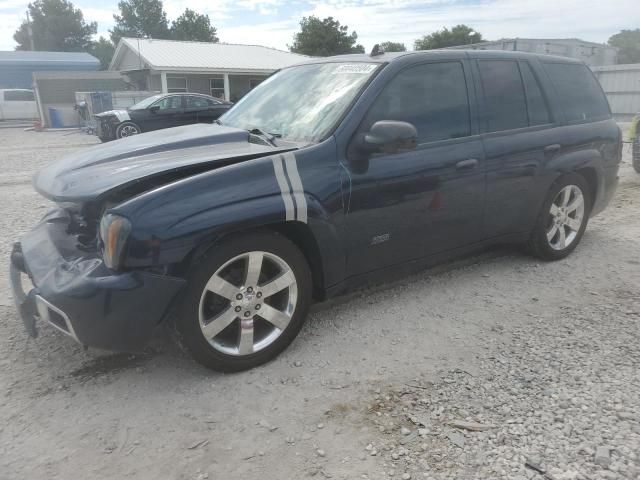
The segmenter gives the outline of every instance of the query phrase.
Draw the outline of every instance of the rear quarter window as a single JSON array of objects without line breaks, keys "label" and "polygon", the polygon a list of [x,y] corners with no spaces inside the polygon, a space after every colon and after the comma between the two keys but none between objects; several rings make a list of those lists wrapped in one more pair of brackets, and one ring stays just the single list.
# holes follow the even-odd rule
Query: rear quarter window
[{"label": "rear quarter window", "polygon": [[599,120],[610,118],[610,109],[606,98],[598,82],[588,67],[582,64],[571,64],[543,62],[546,70],[558,94],[558,102],[565,115],[567,122],[578,122]]}]

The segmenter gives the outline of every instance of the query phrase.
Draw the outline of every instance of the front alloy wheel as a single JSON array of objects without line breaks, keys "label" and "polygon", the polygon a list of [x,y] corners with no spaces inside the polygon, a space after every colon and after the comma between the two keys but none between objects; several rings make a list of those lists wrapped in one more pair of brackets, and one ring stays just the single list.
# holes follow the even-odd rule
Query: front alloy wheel
[{"label": "front alloy wheel", "polygon": [[250,233],[233,235],[211,247],[205,255],[197,258],[188,275],[186,288],[178,311],[177,326],[183,343],[197,361],[212,369],[227,372],[240,371],[260,365],[272,359],[288,346],[302,327],[311,301],[312,283],[310,270],[304,255],[288,238],[274,231],[258,230]]},{"label": "front alloy wheel", "polygon": [[290,266],[279,256],[263,251],[252,251],[237,256],[225,263],[211,276],[202,293],[199,306],[199,322],[202,333],[213,348],[227,355],[249,355],[264,349],[272,344],[289,325],[297,303],[298,290],[296,279]]},{"label": "front alloy wheel", "polygon": [[136,135],[141,133],[140,129],[137,125],[132,122],[125,122],[121,124],[116,128],[116,138],[120,139]]}]

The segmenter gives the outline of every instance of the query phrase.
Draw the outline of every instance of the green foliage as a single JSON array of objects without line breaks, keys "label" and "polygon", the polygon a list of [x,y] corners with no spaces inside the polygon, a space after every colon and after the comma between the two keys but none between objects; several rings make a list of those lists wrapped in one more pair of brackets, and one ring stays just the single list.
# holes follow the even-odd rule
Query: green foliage
[{"label": "green foliage", "polygon": [[111,40],[115,46],[122,37],[149,37],[157,39],[170,39],[170,32],[166,13],[163,8],[163,4],[161,0],[121,0],[118,4],[120,15],[113,14],[115,25],[110,32]]},{"label": "green foliage", "polygon": [[608,43],[610,45],[618,48],[618,56],[617,63],[622,64],[640,63],[640,29],[636,29],[634,30],[623,30],[609,38]]},{"label": "green foliage", "polygon": [[403,52],[407,50],[405,44],[400,42],[385,41],[387,42],[381,42],[380,47],[382,47],[385,52]]},{"label": "green foliage", "polygon": [[355,31],[349,34],[347,25],[342,26],[339,22],[331,17],[326,18],[322,20],[315,16],[304,17],[300,22],[300,31],[294,35],[293,45],[289,46],[291,52],[314,56],[327,56],[351,53],[364,53],[364,47],[357,43],[357,35]]},{"label": "green foliage", "polygon": [[93,42],[88,52],[95,57],[100,60],[102,70],[107,70],[110,63],[114,53],[115,47],[112,42],[108,39],[100,35],[99,41]]},{"label": "green foliage", "polygon": [[415,50],[427,50],[477,43],[483,41],[482,35],[467,25],[462,24],[454,27],[450,30],[446,28],[424,36],[414,42],[414,46]]},{"label": "green foliage", "polygon": [[210,19],[208,15],[199,14],[187,7],[182,15],[172,22],[171,31],[171,37],[176,40],[186,40],[206,42],[218,42],[219,40],[216,34],[216,28],[211,26]]},{"label": "green foliage", "polygon": [[[81,10],[75,7],[71,2],[64,0],[37,0],[28,5],[33,35],[34,49],[41,51],[85,51],[90,47],[92,35],[97,33],[97,22],[86,23]],[[25,20],[14,34],[14,40],[18,43],[17,50],[31,50],[27,24]]]}]

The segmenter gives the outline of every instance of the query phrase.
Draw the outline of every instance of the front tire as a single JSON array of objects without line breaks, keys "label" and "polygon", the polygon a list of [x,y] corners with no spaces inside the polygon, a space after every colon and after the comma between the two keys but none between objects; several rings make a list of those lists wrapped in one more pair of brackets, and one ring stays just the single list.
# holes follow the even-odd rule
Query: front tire
[{"label": "front tire", "polygon": [[585,178],[576,173],[571,173],[560,178],[551,188],[548,194],[527,246],[530,252],[535,256],[548,261],[558,260],[566,257],[576,248],[582,237],[587,225],[592,203],[591,192]]},{"label": "front tire", "polygon": [[129,121],[127,121],[120,124],[116,129],[116,138],[119,139],[139,134],[141,133],[141,129],[138,125]]},{"label": "front tire", "polygon": [[257,233],[234,236],[213,247],[205,256],[198,259],[198,263],[189,275],[187,286],[178,314],[177,327],[184,344],[196,361],[209,368],[223,372],[234,372],[249,369],[267,362],[274,358],[290,344],[299,332],[305,320],[311,300],[312,282],[309,268],[304,256],[296,246],[285,237],[275,232],[262,231]]}]

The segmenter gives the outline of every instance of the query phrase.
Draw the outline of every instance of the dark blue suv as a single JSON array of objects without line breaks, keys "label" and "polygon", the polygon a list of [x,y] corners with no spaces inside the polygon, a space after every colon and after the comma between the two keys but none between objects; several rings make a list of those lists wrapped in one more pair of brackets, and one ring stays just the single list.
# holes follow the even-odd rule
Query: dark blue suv
[{"label": "dark blue suv", "polygon": [[[578,245],[590,217],[604,210],[614,193],[621,154],[621,134],[598,82],[584,64],[564,58],[507,52],[457,50],[345,56],[315,60],[277,72],[240,101],[214,125],[194,125],[147,133],[83,151],[42,169],[33,179],[36,190],[59,205],[13,247],[12,277],[17,305],[29,333],[36,336],[36,320],[46,321],[83,344],[107,349],[132,351],[140,349],[163,318],[173,320],[184,344],[201,364],[223,371],[235,371],[259,365],[281,352],[299,332],[311,302],[325,299],[364,282],[385,280],[392,270],[420,267],[498,242],[525,243],[533,254],[545,260],[562,259]],[[29,277],[34,287],[26,294],[21,287],[22,272]]]}]

